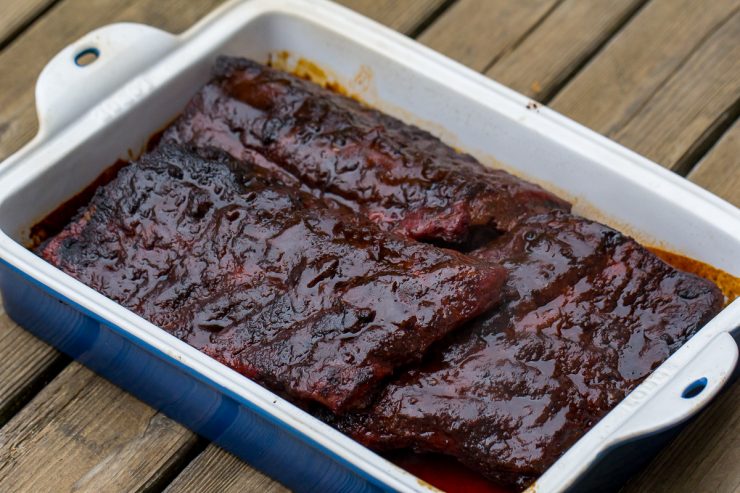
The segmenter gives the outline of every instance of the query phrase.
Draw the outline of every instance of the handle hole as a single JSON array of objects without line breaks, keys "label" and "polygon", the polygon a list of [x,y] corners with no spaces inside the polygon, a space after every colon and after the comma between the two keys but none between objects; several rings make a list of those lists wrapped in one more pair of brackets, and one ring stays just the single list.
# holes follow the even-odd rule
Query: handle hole
[{"label": "handle hole", "polygon": [[681,395],[685,399],[690,399],[695,397],[701,393],[705,389],[708,382],[706,377],[703,377],[696,380],[687,386],[684,390]]},{"label": "handle hole", "polygon": [[100,56],[100,51],[96,48],[86,48],[75,55],[74,60],[75,64],[80,67],[84,67],[89,65],[95,62]]}]

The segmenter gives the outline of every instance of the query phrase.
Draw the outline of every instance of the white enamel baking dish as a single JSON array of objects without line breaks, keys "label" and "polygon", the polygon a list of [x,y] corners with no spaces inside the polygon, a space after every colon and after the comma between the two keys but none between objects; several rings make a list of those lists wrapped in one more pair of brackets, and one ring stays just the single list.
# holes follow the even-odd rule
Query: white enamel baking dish
[{"label": "white enamel baking dish", "polygon": [[[278,52],[289,52],[289,65],[304,57],[327,71],[328,76],[371,104],[439,135],[442,139],[479,157],[483,162],[498,165],[540,183],[574,201],[575,210],[612,224],[646,242],[696,258],[740,277],[740,210],[642,157],[548,109],[528,107],[528,99],[360,15],[325,1],[293,0],[230,1],[183,34],[175,36],[140,24],[115,24],[98,29],[62,50],[45,68],[37,81],[36,96],[40,129],[34,140],[0,165],[0,259],[2,290],[8,312],[20,323],[125,388],[297,489],[428,491],[429,486],[283,400],[161,330],[41,260],[26,248],[30,226],[82,189],[117,159],[139,154],[148,138],[172,120],[209,76],[211,64],[219,54],[247,56],[263,62]],[[740,323],[739,299],[712,320],[579,441],[532,486],[537,493],[581,488],[611,479],[597,460],[642,437],[657,435],[692,416],[715,396],[732,375],[739,353],[731,333]],[[155,370],[162,364],[207,394],[230,413],[223,426],[206,430],[183,410],[186,405],[156,400],[167,389],[154,376],[145,385],[123,365],[110,370],[119,349],[136,352]],[[99,59],[85,68],[75,65],[75,56],[89,47],[99,50]],[[332,473],[308,480],[321,460],[332,461]],[[681,397],[689,386],[701,392],[691,398]],[[242,414],[258,417],[265,422],[240,421]],[[65,306],[64,316],[54,311],[53,306]],[[45,299],[49,309],[39,308],[39,299]],[[259,454],[253,453],[255,443],[263,443]],[[290,439],[302,445],[285,448]],[[296,470],[286,473],[285,464]]]}]

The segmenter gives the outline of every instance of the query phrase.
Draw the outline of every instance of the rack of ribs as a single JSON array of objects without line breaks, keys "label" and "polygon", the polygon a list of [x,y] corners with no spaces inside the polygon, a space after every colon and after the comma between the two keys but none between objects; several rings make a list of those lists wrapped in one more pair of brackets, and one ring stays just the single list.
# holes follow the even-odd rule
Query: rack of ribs
[{"label": "rack of ribs", "polygon": [[721,309],[724,298],[713,283],[670,267],[631,239],[606,226],[558,211],[527,218],[506,234],[473,253],[476,257],[500,263],[509,271],[501,307],[483,316],[464,330],[456,332],[421,365],[400,375],[386,387],[369,410],[329,421],[368,446],[382,450],[403,448],[449,454],[498,482],[522,488],[530,483],[686,340]]},{"label": "rack of ribs", "polygon": [[263,166],[277,168],[317,195],[329,197],[368,217],[382,227],[419,240],[468,248],[511,228],[523,216],[556,209],[569,210],[570,204],[537,186],[502,171],[485,167],[470,155],[458,152],[431,134],[335,92],[281,71],[241,58],[220,57],[216,62],[213,79],[191,100],[183,114],[164,134],[164,140],[202,148],[219,147],[239,159],[258,162]]},{"label": "rack of ribs", "polygon": [[164,145],[121,170],[112,182],[99,188],[92,200],[63,231],[38,248],[41,256],[82,282],[241,373],[297,401],[319,403],[338,413],[364,404],[378,383],[396,368],[419,359],[430,344],[495,305],[506,274],[500,266],[380,230],[376,224],[341,207],[328,206],[323,199],[282,184],[274,175],[244,160],[236,165],[230,157],[203,157],[176,146]]}]

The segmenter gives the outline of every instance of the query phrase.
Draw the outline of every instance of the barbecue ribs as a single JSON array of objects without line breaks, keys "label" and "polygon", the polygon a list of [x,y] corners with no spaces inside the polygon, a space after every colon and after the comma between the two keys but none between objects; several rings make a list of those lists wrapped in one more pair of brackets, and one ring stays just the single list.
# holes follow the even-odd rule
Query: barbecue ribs
[{"label": "barbecue ribs", "polygon": [[402,374],[388,385],[368,411],[343,417],[337,425],[361,442],[379,450],[405,448],[449,454],[500,483],[521,487],[532,481],[655,368],[722,308],[722,295],[711,282],[673,269],[629,238],[601,224],[559,211],[528,218],[508,233],[473,254],[480,258],[500,262],[510,273],[503,293],[503,305],[456,334],[420,367]]},{"label": "barbecue ribs", "polygon": [[552,209],[569,209],[568,203],[537,186],[502,171],[484,167],[470,155],[458,152],[429,133],[315,84],[246,59],[221,57],[216,63],[213,80],[192,99],[182,116],[165,133],[164,140],[201,147],[219,147],[239,159],[253,160],[278,168],[315,193],[328,196],[367,216],[387,230],[391,229],[413,238],[443,244],[467,245],[509,229],[523,216]]},{"label": "barbecue ribs", "polygon": [[65,229],[41,248],[41,255],[56,266],[171,333],[240,372],[299,401],[316,401],[337,413],[364,403],[378,382],[400,365],[418,360],[431,343],[495,304],[506,273],[496,265],[382,231],[373,223],[342,208],[328,207],[323,200],[280,183],[269,173],[244,161],[236,165],[228,159],[205,159],[180,148],[165,145],[121,170],[114,181],[99,189],[87,208]]}]

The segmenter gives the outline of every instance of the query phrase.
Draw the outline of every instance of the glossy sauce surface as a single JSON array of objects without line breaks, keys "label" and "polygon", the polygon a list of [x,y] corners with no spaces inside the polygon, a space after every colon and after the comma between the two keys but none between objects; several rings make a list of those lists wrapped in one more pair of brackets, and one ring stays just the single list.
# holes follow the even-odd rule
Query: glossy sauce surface
[{"label": "glossy sauce surface", "polygon": [[449,493],[512,493],[512,490],[505,488],[490,481],[481,475],[446,456],[435,454],[416,454],[411,452],[390,454],[386,458],[434,487]]},{"label": "glossy sauce surface", "polygon": [[99,189],[89,204],[63,231],[41,247],[40,254],[51,263],[235,370],[301,402],[315,401],[338,413],[363,404],[377,384],[399,366],[418,360],[430,344],[495,304],[506,273],[499,266],[381,231],[375,224],[340,207],[331,207],[316,197],[284,185],[263,169],[227,159],[205,158],[178,147],[164,146],[119,171],[116,179]]},{"label": "glossy sauce surface", "polygon": [[329,197],[366,216],[384,228],[420,240],[457,245],[480,242],[479,235],[491,237],[512,227],[521,216],[553,209],[570,209],[570,204],[537,186],[502,171],[484,167],[471,156],[458,152],[429,133],[315,84],[246,59],[220,57],[216,63],[213,80],[194,97],[183,114],[164,135],[164,140],[200,147],[217,147],[240,159],[262,160],[261,165],[277,167],[315,194]]},{"label": "glossy sauce surface", "polygon": [[[419,454],[411,452],[396,452],[385,457],[428,483],[448,493],[511,493],[516,490],[508,489],[488,480],[481,474],[460,464],[456,461],[447,456],[436,454]],[[740,279],[712,266],[694,259],[655,247],[646,247],[652,252],[671,266],[715,282],[725,295],[725,304],[729,304],[740,295]]]},{"label": "glossy sauce surface", "polygon": [[645,247],[665,262],[676,268],[696,275],[714,282],[719,288],[725,296],[725,305],[728,305],[740,296],[740,277],[736,277],[720,269],[695,259],[659,248],[655,247]]},{"label": "glossy sauce surface", "polygon": [[723,306],[721,292],[710,282],[670,267],[629,238],[601,224],[559,211],[531,217],[472,255],[503,264],[509,275],[504,291],[504,304],[451,336],[421,366],[405,372],[387,386],[371,408],[338,421],[339,428],[369,446],[380,450],[405,449],[450,454],[498,483],[520,489],[528,485]]}]

